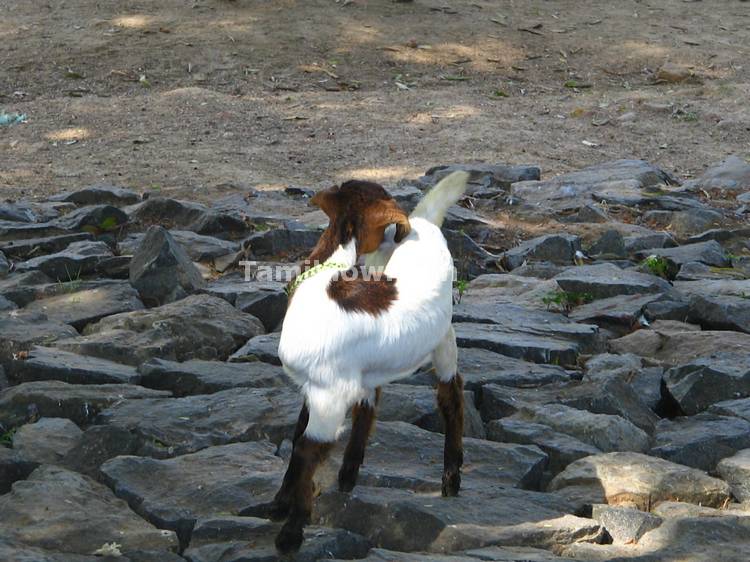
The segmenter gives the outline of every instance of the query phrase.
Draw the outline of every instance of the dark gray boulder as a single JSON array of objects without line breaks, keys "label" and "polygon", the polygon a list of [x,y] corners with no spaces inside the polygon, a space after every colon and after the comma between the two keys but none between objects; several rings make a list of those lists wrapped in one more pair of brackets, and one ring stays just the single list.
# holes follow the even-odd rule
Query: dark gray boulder
[{"label": "dark gray boulder", "polygon": [[654,445],[649,454],[681,464],[709,472],[714,471],[717,465],[723,458],[731,456],[739,451],[750,447],[750,422],[739,418],[718,416],[710,413],[703,413],[694,416],[660,421],[654,435]]},{"label": "dark gray boulder", "polygon": [[129,278],[131,283],[138,291],[144,301],[151,306],[164,304],[181,299],[203,287],[205,283],[200,273],[190,260],[181,245],[177,243],[168,231],[159,226],[152,226],[147,231],[129,266]]},{"label": "dark gray boulder", "polygon": [[546,261],[559,264],[572,264],[576,253],[581,249],[581,242],[578,236],[567,234],[551,234],[531,239],[514,248],[503,253],[500,258],[501,262],[506,269],[513,270],[520,266],[525,262],[533,260],[540,261]]}]

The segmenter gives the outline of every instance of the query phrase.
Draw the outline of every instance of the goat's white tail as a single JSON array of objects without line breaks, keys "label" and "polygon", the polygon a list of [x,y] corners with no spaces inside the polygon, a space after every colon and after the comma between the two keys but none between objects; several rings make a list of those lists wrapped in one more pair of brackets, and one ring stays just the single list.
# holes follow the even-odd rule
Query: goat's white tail
[{"label": "goat's white tail", "polygon": [[409,218],[423,218],[440,227],[443,222],[448,209],[462,197],[465,191],[469,177],[469,173],[464,171],[455,171],[444,178],[436,185],[424,196],[411,214]]}]

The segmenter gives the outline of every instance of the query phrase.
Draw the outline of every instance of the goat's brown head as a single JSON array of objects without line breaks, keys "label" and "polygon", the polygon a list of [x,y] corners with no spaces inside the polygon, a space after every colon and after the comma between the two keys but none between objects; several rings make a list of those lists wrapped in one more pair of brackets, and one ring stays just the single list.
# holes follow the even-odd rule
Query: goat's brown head
[{"label": "goat's brown head", "polygon": [[331,230],[340,243],[347,243],[353,236],[357,241],[357,254],[365,254],[375,251],[382,243],[385,229],[392,224],[396,225],[396,242],[400,242],[410,231],[408,216],[382,186],[372,182],[353,180],[344,183],[340,186],[335,186],[316,193],[310,201],[321,208],[331,220],[327,230]]}]

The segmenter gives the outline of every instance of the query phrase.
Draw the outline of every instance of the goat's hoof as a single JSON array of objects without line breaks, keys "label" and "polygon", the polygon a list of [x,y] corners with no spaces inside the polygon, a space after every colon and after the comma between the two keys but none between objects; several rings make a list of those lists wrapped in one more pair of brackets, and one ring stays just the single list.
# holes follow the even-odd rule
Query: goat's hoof
[{"label": "goat's hoof", "polygon": [[461,478],[460,471],[444,472],[442,479],[442,497],[450,497],[457,496],[460,490]]},{"label": "goat's hoof", "polygon": [[285,524],[276,537],[275,544],[278,551],[282,554],[286,554],[298,551],[303,541],[303,529],[295,525],[293,526]]},{"label": "goat's hoof", "polygon": [[275,500],[270,502],[249,507],[244,509],[239,512],[239,516],[250,516],[266,518],[276,522],[285,520],[288,517],[290,509],[290,504],[286,502],[280,502]]},{"label": "goat's hoof", "polygon": [[339,473],[338,478],[338,485],[339,491],[345,493],[349,493],[352,491],[356,484],[358,474],[358,470],[350,471],[352,470],[346,470],[346,471],[342,469]]}]

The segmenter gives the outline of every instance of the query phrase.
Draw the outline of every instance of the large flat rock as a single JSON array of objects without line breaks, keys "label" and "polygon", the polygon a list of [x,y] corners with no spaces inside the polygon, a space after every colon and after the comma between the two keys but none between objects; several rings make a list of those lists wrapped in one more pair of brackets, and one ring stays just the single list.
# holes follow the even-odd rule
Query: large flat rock
[{"label": "large flat rock", "polygon": [[6,538],[19,541],[32,546],[62,552],[78,554],[92,554],[106,543],[118,543],[123,553],[133,550],[148,549],[169,551],[177,549],[177,539],[173,532],[158,529],[142,519],[130,510],[125,502],[115,497],[109,489],[87,477],[56,467],[44,466],[35,470],[27,480],[15,483],[11,492],[0,497],[0,510],[3,514],[0,524],[0,533]]},{"label": "large flat rock", "polygon": [[64,418],[42,418],[34,423],[26,424],[18,428],[13,437],[13,449],[26,460],[39,464],[59,464],[68,451],[72,449],[81,439],[82,431],[71,421]]},{"label": "large flat rock", "polygon": [[149,388],[168,390],[178,397],[191,395],[208,394],[230,389],[247,387],[254,388],[290,386],[290,382],[282,368],[262,362],[232,363],[213,361],[193,360],[182,362],[177,362],[154,358],[141,365],[137,370],[141,375],[141,384]]},{"label": "large flat rock", "polygon": [[49,347],[36,346],[23,358],[9,363],[9,377],[16,382],[23,382],[55,380],[73,384],[101,384],[116,383],[139,384],[141,376],[133,367],[94,357],[80,355]]},{"label": "large flat rock", "polygon": [[549,490],[584,503],[607,503],[611,505],[628,505],[647,511],[664,501],[676,500],[718,507],[730,500],[730,486],[721,480],[711,477],[702,471],[662,459],[633,452],[614,452],[583,458],[572,463],[550,482]]},{"label": "large flat rock", "polygon": [[[375,432],[370,438],[358,479],[358,485],[388,488],[400,488],[426,492],[440,492],[443,463],[444,437],[403,422],[377,422]],[[464,463],[462,473],[462,490],[479,490],[491,486],[501,486],[537,489],[548,457],[536,446],[500,443],[470,438],[464,438]],[[338,442],[330,459],[317,475],[323,486],[334,485],[347,439],[345,434]]]},{"label": "large flat rock", "polygon": [[19,352],[28,351],[36,345],[46,345],[59,339],[65,339],[79,335],[77,331],[71,326],[58,321],[47,320],[45,315],[38,314],[18,316],[11,312],[0,312],[0,365],[8,363],[19,357]]},{"label": "large flat rock", "polygon": [[601,299],[615,297],[621,295],[637,295],[667,292],[670,288],[669,283],[662,278],[629,270],[624,270],[611,263],[572,267],[553,278],[562,289],[570,293],[589,294],[595,299]]},{"label": "large flat rock", "polygon": [[317,502],[317,519],[323,524],[347,529],[367,537],[375,546],[402,551],[452,552],[491,545],[551,548],[580,541],[601,542],[604,537],[603,529],[595,522],[570,515],[571,507],[564,501],[551,495],[517,489],[496,487],[464,491],[456,498],[443,498],[438,494],[422,495],[403,490],[362,487],[356,487],[351,494],[329,492],[322,495]]},{"label": "large flat rock", "polygon": [[714,471],[719,461],[739,451],[750,447],[750,422],[736,417],[719,416],[709,413],[702,413],[695,416],[661,420],[657,426],[650,454],[678,463],[707,471]]},{"label": "large flat rock", "polygon": [[224,300],[207,295],[194,295],[181,300],[155,308],[110,316],[86,327],[82,336],[57,342],[56,347],[86,355],[91,355],[135,366],[154,357],[180,361],[192,359],[221,360],[225,359],[250,338],[264,332],[262,324],[253,316],[239,311]]},{"label": "large flat rock", "polygon": [[207,395],[188,396],[180,398],[157,398],[141,402],[129,401],[117,404],[101,412],[96,422],[124,429],[138,437],[138,454],[162,458],[194,452],[209,446],[262,439],[269,439],[276,443],[291,436],[301,407],[301,397],[294,389],[284,388],[238,388]]},{"label": "large flat rock", "polygon": [[220,514],[235,514],[249,505],[270,501],[281,483],[285,463],[275,455],[276,446],[269,442],[238,443],[207,448],[195,453],[164,460],[133,456],[120,456],[106,462],[100,467],[107,483],[118,497],[125,499],[134,510],[157,527],[175,531],[183,544],[188,544],[196,519]]},{"label": "large flat rock", "polygon": [[139,310],[145,308],[136,291],[127,281],[101,281],[103,282],[87,283],[85,287],[77,288],[75,283],[70,283],[58,294],[32,302],[25,307],[24,312],[39,312],[45,314],[50,321],[57,321],[71,325],[79,331],[89,324],[111,315]]},{"label": "large flat rock", "polygon": [[750,397],[750,354],[724,353],[719,352],[707,357],[698,358],[678,367],[672,368],[664,373],[664,382],[668,393],[679,405],[683,413],[692,415],[702,411],[715,403],[738,398]]},{"label": "large flat rock", "polygon": [[23,383],[0,392],[0,424],[7,428],[16,427],[31,418],[42,417],[66,417],[80,426],[90,423],[101,410],[115,403],[124,404],[139,399],[168,397],[171,393],[148,389],[138,386],[126,384],[74,385],[58,381],[39,381]]}]

